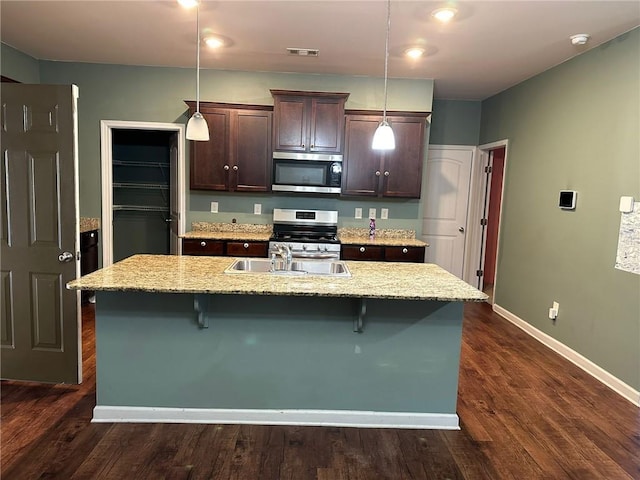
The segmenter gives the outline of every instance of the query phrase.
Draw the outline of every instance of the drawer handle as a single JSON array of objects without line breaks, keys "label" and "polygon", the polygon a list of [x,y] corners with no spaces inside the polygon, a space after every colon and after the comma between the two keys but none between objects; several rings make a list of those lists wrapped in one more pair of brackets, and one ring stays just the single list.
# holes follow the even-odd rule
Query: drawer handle
[{"label": "drawer handle", "polygon": [[403,248],[402,251],[403,254],[407,254],[408,253],[408,249],[407,248]]},{"label": "drawer handle", "polygon": [[247,249],[249,248],[249,244],[248,243],[244,243],[243,246],[246,250]]},{"label": "drawer handle", "polygon": [[205,241],[201,241],[200,244],[200,246],[204,247],[206,246],[206,242]]},{"label": "drawer handle", "polygon": [[228,171],[230,169],[229,165],[224,165],[223,169],[226,171]]},{"label": "drawer handle", "polygon": [[375,174],[378,178],[381,174],[381,173],[380,171],[376,171]]},{"label": "drawer handle", "polygon": [[359,251],[362,253],[364,253],[366,249],[364,248],[366,247],[360,247]]},{"label": "drawer handle", "polygon": [[384,174],[385,177],[387,177],[391,174],[390,173],[389,171],[385,171]]},{"label": "drawer handle", "polygon": [[238,170],[238,166],[236,165],[237,166],[233,166],[233,170],[237,172]]}]

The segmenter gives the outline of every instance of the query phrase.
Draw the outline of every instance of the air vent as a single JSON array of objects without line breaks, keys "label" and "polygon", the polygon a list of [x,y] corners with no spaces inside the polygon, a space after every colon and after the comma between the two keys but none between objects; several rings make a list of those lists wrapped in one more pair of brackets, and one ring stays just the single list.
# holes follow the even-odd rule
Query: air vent
[{"label": "air vent", "polygon": [[320,54],[318,49],[303,48],[287,48],[287,51],[289,55],[308,57],[316,57]]}]

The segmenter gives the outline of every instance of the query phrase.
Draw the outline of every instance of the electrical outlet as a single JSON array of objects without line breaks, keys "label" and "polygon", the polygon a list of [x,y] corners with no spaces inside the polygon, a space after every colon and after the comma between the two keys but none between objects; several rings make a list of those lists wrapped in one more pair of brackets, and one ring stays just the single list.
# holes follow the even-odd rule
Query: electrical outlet
[{"label": "electrical outlet", "polygon": [[210,207],[211,214],[212,213],[218,213],[218,202],[211,202]]},{"label": "electrical outlet", "polygon": [[362,219],[362,208],[355,208],[355,213],[354,218],[357,219]]},{"label": "electrical outlet", "polygon": [[552,306],[549,310],[549,319],[556,321],[559,311],[559,303],[554,301]]},{"label": "electrical outlet", "polygon": [[381,208],[381,219],[384,220],[388,219],[389,208]]},{"label": "electrical outlet", "polygon": [[262,206],[260,203],[256,203],[255,205],[254,203],[254,214],[259,215],[260,215],[262,210]]},{"label": "electrical outlet", "polygon": [[369,210],[369,214],[368,218],[371,219],[376,219],[376,208],[370,208]]}]

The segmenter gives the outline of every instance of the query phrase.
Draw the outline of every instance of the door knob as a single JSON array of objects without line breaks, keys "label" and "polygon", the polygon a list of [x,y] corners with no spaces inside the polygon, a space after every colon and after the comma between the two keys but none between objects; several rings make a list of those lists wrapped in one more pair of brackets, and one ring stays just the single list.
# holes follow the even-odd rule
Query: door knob
[{"label": "door knob", "polygon": [[465,228],[461,226],[458,230],[459,230],[459,232],[463,233],[465,232]]},{"label": "door knob", "polygon": [[58,257],[59,262],[63,263],[67,263],[72,261],[74,259],[74,255],[70,252],[62,252]]}]

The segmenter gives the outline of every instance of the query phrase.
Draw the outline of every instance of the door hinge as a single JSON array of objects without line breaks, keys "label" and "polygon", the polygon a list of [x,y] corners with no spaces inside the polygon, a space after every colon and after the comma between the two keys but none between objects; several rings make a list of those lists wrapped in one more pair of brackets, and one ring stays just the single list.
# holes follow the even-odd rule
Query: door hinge
[{"label": "door hinge", "polygon": [[492,171],[492,166],[488,165],[486,167],[485,165],[484,172],[487,173],[491,173]]},{"label": "door hinge", "polygon": [[478,277],[482,277],[483,275],[483,270],[477,270],[476,272],[476,276]]},{"label": "door hinge", "polygon": [[484,219],[481,219],[480,224],[482,226],[487,226],[488,224],[488,220],[486,218],[482,218]]}]

